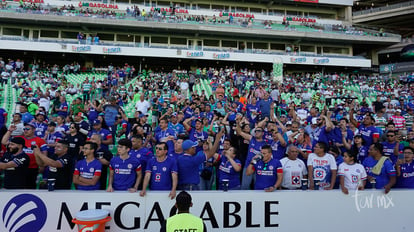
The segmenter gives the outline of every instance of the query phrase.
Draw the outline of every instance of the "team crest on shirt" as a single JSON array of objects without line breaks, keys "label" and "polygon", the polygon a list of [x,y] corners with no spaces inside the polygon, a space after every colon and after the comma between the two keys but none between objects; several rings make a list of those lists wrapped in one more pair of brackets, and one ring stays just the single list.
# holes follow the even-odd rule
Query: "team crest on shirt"
[{"label": "team crest on shirt", "polygon": [[76,138],[75,137],[74,142],[78,142],[78,139]]},{"label": "team crest on shirt", "polygon": [[90,168],[89,170],[91,173],[94,172],[94,168]]},{"label": "team crest on shirt", "polygon": [[37,142],[33,141],[32,140],[31,145],[36,145],[36,143]]},{"label": "team crest on shirt", "polygon": [[127,166],[130,170],[132,168],[132,164],[128,164]]},{"label": "team crest on shirt", "polygon": [[323,179],[324,178],[326,173],[325,172],[323,169],[318,169],[316,170],[315,171],[315,177],[318,178]]},{"label": "team crest on shirt", "polygon": [[141,158],[141,154],[137,154],[137,158]]},{"label": "team crest on shirt", "polygon": [[299,185],[300,183],[300,176],[295,176],[297,175],[291,177],[293,178],[291,179],[292,181],[292,185]]},{"label": "team crest on shirt", "polygon": [[163,166],[162,171],[166,172],[168,170],[166,169],[168,168],[164,167]]},{"label": "team crest on shirt", "polygon": [[358,181],[358,176],[354,175],[352,175],[352,183],[357,183]]},{"label": "team crest on shirt", "polygon": [[269,166],[269,170],[273,170],[275,168],[273,166]]}]

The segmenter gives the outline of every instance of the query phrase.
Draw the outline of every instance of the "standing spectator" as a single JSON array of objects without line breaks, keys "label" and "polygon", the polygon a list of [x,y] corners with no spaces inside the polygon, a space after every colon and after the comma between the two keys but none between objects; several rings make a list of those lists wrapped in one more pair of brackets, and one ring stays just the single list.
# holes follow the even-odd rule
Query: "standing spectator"
[{"label": "standing spectator", "polygon": [[330,190],[334,188],[336,177],[337,169],[337,165],[334,156],[328,153],[328,145],[323,142],[318,142],[314,147],[314,152],[309,155],[307,163],[309,176],[309,180],[310,190],[315,188],[314,184],[314,180],[319,180],[319,189],[324,190]]},{"label": "standing spectator", "polygon": [[58,141],[62,140],[63,137],[61,133],[55,130],[56,126],[56,123],[52,121],[52,122],[49,123],[48,126],[47,130],[43,139],[46,141],[48,148],[48,154],[53,155],[55,152],[55,147]]},{"label": "standing spectator", "polygon": [[[25,148],[22,150],[29,156],[30,160],[29,165],[26,177],[26,188],[31,189],[36,189],[36,180],[39,170],[39,165],[38,161],[35,157],[34,153],[33,146],[39,147],[41,152],[43,156],[47,156],[47,146],[45,141],[39,137],[35,135],[35,127],[33,124],[25,123],[23,130],[23,136],[16,136],[15,138],[19,137],[25,139]],[[11,125],[6,133],[2,139],[2,145],[8,145],[10,137],[14,130],[16,130],[16,125]]]},{"label": "standing spectator", "polygon": [[127,190],[130,192],[136,192],[140,183],[142,176],[141,170],[141,166],[140,162],[136,158],[129,155],[129,152],[132,146],[131,141],[126,139],[119,140],[117,149],[118,151],[118,155],[111,159],[109,168],[110,168],[109,178],[107,191],[112,192],[115,190],[120,190],[124,191]]},{"label": "standing spectator", "polygon": [[[16,136],[20,136],[23,135],[24,131],[23,132],[24,126],[22,119],[22,115],[20,113],[16,113],[12,115],[14,116],[13,117],[11,122],[10,125],[14,125],[16,126],[16,130],[14,130],[11,134],[12,137]],[[2,137],[1,135],[0,137]]]},{"label": "standing spectator", "polygon": [[344,194],[348,194],[352,190],[363,190],[366,183],[367,175],[365,168],[361,164],[357,163],[357,153],[353,152],[350,153],[346,152],[344,154],[344,162],[339,165],[338,171],[338,175],[340,178],[340,183],[341,189]]},{"label": "standing spectator", "polygon": [[100,190],[100,182],[99,180],[101,176],[102,170],[102,165],[99,160],[95,158],[95,153],[97,149],[97,144],[89,141],[83,146],[83,155],[86,157],[78,162],[77,162],[73,176],[73,182],[77,187],[78,190]]},{"label": "standing spectator", "polygon": [[246,171],[246,175],[251,175],[256,174],[255,190],[264,190],[267,192],[271,192],[281,187],[282,182],[283,178],[283,170],[282,165],[279,160],[272,158],[272,148],[268,145],[264,145],[261,149],[261,154],[255,155],[252,160],[249,164]]},{"label": "standing spectator", "polygon": [[168,147],[168,153],[172,153],[174,149],[174,142],[176,138],[176,136],[175,132],[171,129],[168,128],[168,120],[165,118],[164,118],[160,120],[159,126],[160,130],[156,131],[153,140],[154,138],[154,142],[158,143],[163,142],[167,143]]},{"label": "standing spectator", "polygon": [[81,157],[80,152],[81,151],[86,140],[82,134],[80,134],[79,129],[80,129],[78,124],[74,123],[71,123],[69,129],[69,133],[66,137],[65,135],[65,140],[69,145],[69,153],[74,161],[76,161],[82,159],[82,155]]},{"label": "standing spectator", "polygon": [[397,182],[396,186],[400,188],[406,188],[413,189],[414,187],[414,177],[412,174],[414,171],[414,164],[413,160],[414,154],[414,149],[410,147],[405,147],[403,151],[404,156],[404,160],[400,159],[397,162],[397,169],[396,167],[397,175]]},{"label": "standing spectator", "polygon": [[155,150],[155,159],[151,159],[148,163],[146,169],[142,190],[139,195],[143,197],[146,193],[148,186],[150,190],[162,190],[166,191],[170,190],[169,197],[172,199],[174,199],[176,195],[176,191],[178,180],[178,170],[177,163],[175,159],[167,155],[168,151],[168,146],[165,142],[161,142],[156,145]]},{"label": "standing spectator", "polygon": [[386,189],[385,190],[386,195],[390,190],[396,183],[396,171],[391,161],[387,157],[383,156],[383,146],[379,143],[375,143],[370,146],[369,151],[369,156],[364,160],[363,164],[366,170],[368,177],[368,182],[366,188]]},{"label": "standing spectator", "polygon": [[298,159],[299,149],[299,148],[294,145],[289,145],[287,149],[287,157],[284,158],[279,161],[281,162],[283,169],[283,178],[282,185],[281,185],[283,189],[297,189],[301,187],[301,181],[303,178],[307,178],[307,169],[305,164],[302,160]]},{"label": "standing spectator", "polygon": [[12,139],[8,145],[8,151],[4,155],[4,156],[0,158],[0,170],[4,170],[4,189],[23,189],[27,188],[26,181],[26,177],[30,160],[29,156],[22,151],[25,145],[25,141],[22,137],[17,137]]},{"label": "standing spectator", "polygon": [[142,113],[140,114],[146,115],[148,112],[149,108],[151,108],[151,104],[146,100],[145,99],[145,94],[143,93],[141,93],[140,96],[139,102],[138,100],[135,106],[136,110],[136,111],[140,111]]},{"label": "standing spectator", "polygon": [[55,189],[71,189],[73,167],[74,167],[73,159],[71,157],[68,153],[68,143],[64,141],[59,141],[55,147],[55,155],[51,155],[45,156],[47,155],[41,153],[37,145],[36,147],[35,145],[34,152],[37,161],[39,162],[39,166],[43,167],[47,167],[48,173],[48,179],[56,179],[55,185]]},{"label": "standing spectator", "polygon": [[354,126],[358,128],[360,134],[361,134],[365,141],[367,146],[369,146],[374,143],[378,142],[379,138],[379,134],[378,129],[372,124],[376,123],[374,118],[370,113],[366,113],[364,118],[362,124],[358,123],[354,118],[354,105],[352,104],[351,103],[350,108],[349,117],[350,121]]},{"label": "standing spectator", "polygon": [[100,162],[102,166],[101,177],[99,178],[100,182],[100,190],[106,190],[107,181],[108,175],[108,171],[110,162],[113,157],[113,154],[108,150],[103,149],[101,146],[102,137],[98,134],[95,134],[91,136],[90,141],[97,144],[97,146],[95,154],[95,158],[97,158]]},{"label": "standing spectator", "polygon": [[238,190],[241,188],[240,173],[241,169],[242,171],[242,165],[239,159],[236,158],[238,150],[234,147],[230,147],[230,148],[224,151],[223,150],[223,155],[218,156],[219,168],[219,182],[218,189],[223,189],[224,180],[228,179],[228,189],[231,190]]},{"label": "standing spectator", "polygon": [[109,130],[102,128],[102,123],[99,119],[95,119],[93,122],[93,129],[91,132],[90,131],[88,136],[89,138],[94,134],[100,134],[102,139],[101,146],[102,148],[108,150],[110,145],[114,143],[112,135]]},{"label": "standing spectator", "polygon": [[391,116],[390,119],[391,120],[393,121],[397,130],[405,129],[406,125],[406,121],[404,117],[402,116],[401,115],[401,109],[397,109],[394,114],[394,115]]}]

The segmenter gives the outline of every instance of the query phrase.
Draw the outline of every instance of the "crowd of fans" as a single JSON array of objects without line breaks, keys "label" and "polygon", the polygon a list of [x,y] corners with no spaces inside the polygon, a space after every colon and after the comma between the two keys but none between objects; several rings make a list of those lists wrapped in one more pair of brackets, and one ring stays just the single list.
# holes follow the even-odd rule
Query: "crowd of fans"
[{"label": "crowd of fans", "polygon": [[[413,161],[414,149],[413,112],[414,106],[413,87],[390,77],[334,73],[330,74],[314,73],[286,74],[282,83],[272,83],[272,76],[264,70],[235,69],[231,67],[215,68],[201,68],[188,72],[139,71],[127,64],[121,67],[107,66],[104,80],[86,78],[81,85],[75,87],[66,79],[67,71],[57,65],[25,64],[23,60],[0,60],[3,89],[8,85],[17,86],[20,92],[18,109],[9,112],[0,108],[0,119],[2,150],[0,168],[3,172],[3,187],[7,189],[27,189],[44,188],[44,179],[55,178],[57,189],[97,190],[139,192],[142,197],[150,190],[166,190],[174,198],[176,190],[208,190],[228,188],[233,189],[274,191],[280,189],[300,189],[302,180],[308,180],[309,189],[329,190],[339,188],[345,193],[358,189],[370,188],[385,189],[386,194],[392,188],[414,188]],[[51,87],[33,89],[25,80],[39,80]],[[133,117],[128,117],[127,106],[134,104]],[[211,91],[210,96],[203,85],[206,81]],[[361,86],[353,91],[346,87],[354,85]],[[76,96],[72,102],[66,102],[70,95]],[[375,93],[375,101],[367,101]],[[193,91],[202,86],[201,91]]]},{"label": "crowd of fans", "polygon": [[[277,22],[269,20],[258,20],[250,17],[242,18],[236,18],[232,15],[219,17],[219,15],[208,16],[206,15],[193,15],[186,13],[175,13],[176,7],[171,5],[171,11],[162,10],[159,8],[152,8],[155,10],[149,10],[141,9],[135,5],[129,7],[125,10],[111,9],[101,9],[95,10],[88,7],[77,7],[73,5],[55,6],[33,3],[20,2],[20,4],[15,10],[22,13],[45,14],[49,14],[67,16],[118,19],[134,18],[140,21],[154,21],[170,23],[195,22],[201,24],[227,24],[250,28],[260,28],[261,24],[265,26],[261,28],[270,29],[275,28],[281,30],[276,25],[284,25],[286,30],[298,30],[295,24],[285,20],[281,22]],[[355,29],[355,28],[342,25],[330,25],[315,23],[305,23],[301,22],[299,26],[305,26],[316,31],[326,31],[365,36],[385,36],[385,33],[373,33]],[[5,4],[0,8],[5,9],[9,7]],[[258,24],[253,24],[254,20],[258,22]]]}]

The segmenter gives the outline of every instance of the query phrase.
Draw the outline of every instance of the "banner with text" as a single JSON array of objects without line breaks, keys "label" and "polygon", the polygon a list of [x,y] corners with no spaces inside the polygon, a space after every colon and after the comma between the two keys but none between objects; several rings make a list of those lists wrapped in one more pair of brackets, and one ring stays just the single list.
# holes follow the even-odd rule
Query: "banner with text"
[{"label": "banner with text", "polygon": [[[193,206],[189,212],[201,217],[210,231],[244,231],[277,231],[281,232],[304,231],[315,228],[320,232],[328,231],[345,232],[367,229],[371,231],[408,231],[404,228],[414,228],[414,220],[411,220],[412,204],[410,204],[413,191],[393,190],[387,196],[382,191],[370,190],[351,192],[348,196],[339,191],[280,191],[269,193],[258,191],[202,191],[192,192]],[[175,201],[168,198],[168,192],[153,192],[149,191],[147,197],[140,197],[138,193],[119,192],[109,193],[102,191],[59,191],[49,192],[48,191],[2,191],[0,205],[0,231],[40,231],[44,232],[55,231],[77,231],[76,225],[71,222],[78,211],[89,209],[103,209],[109,211],[112,219],[107,225],[107,231],[159,231],[161,223],[171,215]]]}]

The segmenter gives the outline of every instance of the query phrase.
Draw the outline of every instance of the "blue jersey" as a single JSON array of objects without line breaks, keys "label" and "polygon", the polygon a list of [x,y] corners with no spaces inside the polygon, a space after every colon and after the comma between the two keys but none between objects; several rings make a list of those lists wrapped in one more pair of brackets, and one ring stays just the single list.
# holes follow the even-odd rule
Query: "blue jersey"
[{"label": "blue jersey", "polygon": [[[63,139],[63,137],[61,133],[56,131],[50,134],[46,137],[46,144],[54,144],[59,141]],[[48,152],[48,154],[54,154],[56,148],[48,146],[47,150]]]},{"label": "blue jersey", "polygon": [[252,112],[260,112],[260,106],[259,108],[258,104],[254,105],[250,104],[247,104],[246,109],[246,115],[249,121],[249,122],[254,123],[256,119],[257,116],[252,114]]},{"label": "blue jersey", "polygon": [[42,122],[43,123],[34,122],[33,124],[35,127],[35,134],[37,137],[44,138],[45,134],[47,130],[48,126],[47,124]]},{"label": "blue jersey", "polygon": [[[74,175],[78,175],[86,179],[91,179],[95,176],[101,176],[102,169],[102,165],[100,161],[96,159],[88,163],[85,158],[82,160],[78,161],[75,168]],[[78,185],[77,188],[79,190],[99,190],[100,188],[100,181],[96,181],[98,182],[94,185],[92,186],[88,186]]]},{"label": "blue jersey", "polygon": [[22,114],[22,119],[23,123],[30,123],[34,118],[34,116],[28,112]]},{"label": "blue jersey", "polygon": [[[113,138],[113,137],[110,131],[106,129],[102,128],[101,129],[100,131],[92,130],[93,131],[89,132],[88,137],[89,139],[92,135],[96,134],[99,134],[102,138],[102,140],[107,140]],[[106,144],[101,143],[101,147],[106,150],[110,149],[108,148],[110,147]]]},{"label": "blue jersey", "polygon": [[408,188],[413,189],[414,187],[414,162],[409,162],[411,163],[405,163],[400,165],[400,169],[401,175],[397,177],[397,184],[396,186],[400,188]]},{"label": "blue jersey", "polygon": [[174,149],[174,143],[172,140],[166,141],[167,137],[172,136],[176,139],[176,134],[174,130],[170,129],[167,128],[166,130],[162,130],[160,129],[159,131],[155,132],[155,138],[157,142],[157,143],[162,142],[166,142],[168,146],[168,152],[171,153]]},{"label": "blue jersey", "polygon": [[[241,185],[240,178],[240,172],[235,171],[233,166],[232,165],[225,156],[221,156],[220,160],[219,171],[219,182],[222,183],[223,179],[225,179],[229,180],[229,184],[228,188],[231,189],[235,188]],[[234,159],[235,163],[239,166],[241,167],[241,163],[238,159]],[[222,189],[223,185],[219,185],[219,189]]]},{"label": "blue jersey", "polygon": [[178,183],[179,185],[184,184],[194,184],[196,185],[200,183],[200,181],[199,168],[202,163],[206,161],[206,157],[205,153],[202,151],[194,155],[194,156],[184,153],[184,155],[179,156],[177,160],[178,170]]},{"label": "blue jersey", "polygon": [[4,108],[0,108],[0,127],[4,126],[6,122],[6,120],[5,120],[8,114],[6,110]]},{"label": "blue jersey", "polygon": [[170,129],[174,131],[176,131],[174,132],[178,135],[187,133],[185,131],[185,130],[184,126],[180,123],[175,124],[175,125],[170,122],[168,124],[168,129]]},{"label": "blue jersey", "polygon": [[362,146],[358,148],[356,146],[356,149],[358,153],[358,155],[357,155],[359,163],[361,163],[362,164],[365,159],[366,158],[368,157],[368,153],[369,147],[362,145]]},{"label": "blue jersey", "polygon": [[[208,138],[208,133],[204,131],[199,132],[194,128],[193,127],[189,133],[189,139],[193,141],[203,141],[203,142],[207,140]],[[202,145],[200,142],[196,149],[197,154],[198,152],[202,151]]]},{"label": "blue jersey", "polygon": [[138,159],[141,165],[142,170],[145,172],[147,164],[150,159],[154,158],[153,152],[147,148],[145,147],[143,147],[137,150],[133,149],[132,148],[129,152],[129,155]]},{"label": "blue jersey", "polygon": [[153,190],[171,190],[172,188],[172,175],[173,173],[177,174],[178,170],[177,163],[175,159],[168,156],[167,156],[164,161],[160,162],[158,162],[156,158],[149,160],[148,165],[147,163],[146,173],[151,173],[150,185],[150,189]]},{"label": "blue jersey", "polygon": [[260,160],[254,165],[254,169],[256,177],[255,188],[257,190],[263,190],[267,188],[271,187],[275,185],[277,180],[277,173],[283,173],[282,165],[281,165],[280,161],[272,158],[269,162],[265,163],[261,160]]},{"label": "blue jersey", "polygon": [[139,160],[134,157],[129,156],[126,160],[122,160],[119,156],[116,156],[111,159],[109,167],[111,171],[114,171],[113,183],[112,186],[114,190],[128,190],[128,189],[133,187],[135,183],[137,176],[136,172],[141,171],[141,165],[139,161]]},{"label": "blue jersey", "polygon": [[276,141],[272,140],[270,142],[269,140],[272,150],[272,154],[273,158],[279,160],[285,157],[286,151],[286,145],[285,147],[281,145],[280,141]]},{"label": "blue jersey", "polygon": [[[399,156],[394,155],[394,151],[396,144],[396,142],[392,143],[385,141],[386,142],[382,142],[383,148],[383,155],[389,157],[393,164],[395,165],[397,161],[398,157]],[[399,146],[399,152],[402,152],[404,148],[404,145],[400,143]]]},{"label": "blue jersey", "polygon": [[251,160],[255,155],[260,153],[261,151],[261,147],[267,144],[265,141],[266,140],[259,141],[254,137],[252,137],[250,142],[249,144],[247,157],[245,162],[245,166],[243,167],[247,167],[251,161]]},{"label": "blue jersey", "polygon": [[[388,159],[385,161],[383,166],[379,175],[374,174],[372,173],[372,169],[378,162],[379,161],[375,160],[371,155],[364,160],[363,165],[365,168],[368,176],[374,177],[376,181],[376,185],[375,187],[376,189],[380,189],[384,188],[384,186],[388,184],[390,175],[391,176],[396,176],[396,171],[391,161]],[[367,182],[367,184],[366,188],[368,188],[372,187],[371,183]]]},{"label": "blue jersey", "polygon": [[360,133],[365,141],[365,145],[369,147],[372,143],[373,145],[373,137],[375,137],[379,138],[379,134],[378,129],[374,126],[369,126],[367,127],[362,124],[358,127]]}]

